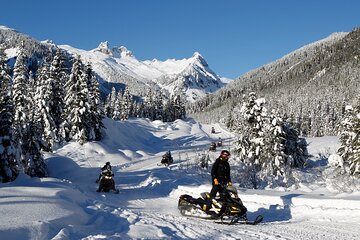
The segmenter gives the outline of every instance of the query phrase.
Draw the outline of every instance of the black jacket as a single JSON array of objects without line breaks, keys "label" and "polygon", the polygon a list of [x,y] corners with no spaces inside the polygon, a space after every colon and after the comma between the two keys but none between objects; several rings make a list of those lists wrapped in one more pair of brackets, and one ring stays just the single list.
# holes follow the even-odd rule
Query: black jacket
[{"label": "black jacket", "polygon": [[107,170],[112,171],[111,165],[105,165],[100,169],[103,171]]},{"label": "black jacket", "polygon": [[227,160],[222,160],[221,157],[217,158],[214,164],[213,163],[211,174],[213,182],[215,178],[218,180],[220,184],[226,184],[230,182],[231,182],[230,171],[230,166]]}]

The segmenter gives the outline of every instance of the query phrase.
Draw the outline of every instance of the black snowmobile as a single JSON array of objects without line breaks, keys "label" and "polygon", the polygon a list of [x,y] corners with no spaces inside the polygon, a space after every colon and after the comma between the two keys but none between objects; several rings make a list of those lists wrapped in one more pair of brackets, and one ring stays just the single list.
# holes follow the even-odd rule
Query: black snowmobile
[{"label": "black snowmobile", "polygon": [[209,210],[204,211],[204,207],[210,200],[209,198],[210,196],[208,192],[201,193],[201,197],[197,198],[193,198],[192,196],[186,194],[179,197],[178,208],[181,214],[185,216],[198,217],[200,218],[213,219],[218,223],[227,224],[249,224],[254,225],[260,223],[263,219],[262,215],[257,216],[255,220],[251,221],[247,219],[247,208],[243,204],[241,200],[238,196],[236,188],[232,186],[224,186],[219,196],[212,200],[212,204]]},{"label": "black snowmobile", "polygon": [[169,151],[165,153],[162,157],[161,164],[165,164],[163,165],[168,166],[173,163],[173,159],[171,155],[171,152]]},{"label": "black snowmobile", "polygon": [[218,142],[217,143],[217,147],[222,147],[223,144],[221,139],[219,138]]},{"label": "black snowmobile", "polygon": [[99,188],[98,186],[97,192],[108,192],[112,191],[116,193],[119,193],[119,190],[115,188],[115,182],[113,178],[114,175],[112,171],[110,170],[104,170],[106,171],[102,171],[101,175],[102,175],[99,182]]},{"label": "black snowmobile", "polygon": [[209,148],[209,151],[211,151],[215,152],[216,150],[216,146],[217,146],[215,142],[212,142]]}]

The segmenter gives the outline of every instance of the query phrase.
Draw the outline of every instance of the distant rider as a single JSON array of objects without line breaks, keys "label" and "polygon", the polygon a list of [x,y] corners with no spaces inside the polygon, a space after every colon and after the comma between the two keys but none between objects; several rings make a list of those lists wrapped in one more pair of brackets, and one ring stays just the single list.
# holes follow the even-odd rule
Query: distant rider
[{"label": "distant rider", "polygon": [[168,165],[172,163],[173,161],[173,159],[170,151],[167,151],[163,156],[161,162],[161,163],[165,164],[169,164]]},{"label": "distant rider", "polygon": [[106,162],[106,164],[101,168],[101,172],[97,180],[96,181],[97,184],[100,180],[103,174],[103,172],[110,171],[112,171],[112,166],[111,168],[110,162]]}]

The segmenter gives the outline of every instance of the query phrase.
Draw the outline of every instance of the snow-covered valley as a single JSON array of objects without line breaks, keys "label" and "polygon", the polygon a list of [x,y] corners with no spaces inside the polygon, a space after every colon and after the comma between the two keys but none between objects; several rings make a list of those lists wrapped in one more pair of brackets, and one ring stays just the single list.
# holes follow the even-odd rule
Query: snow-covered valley
[{"label": "snow-covered valley", "polygon": [[[233,135],[219,125],[203,125],[191,120],[178,120],[172,123],[154,122],[142,119],[133,119],[126,121],[116,121],[104,119],[106,135],[103,140],[82,145],[72,142],[45,156],[51,177],[40,179],[21,174],[16,181],[0,185],[0,239],[7,239],[329,239],[357,239],[360,234],[360,192],[356,191],[343,193],[326,188],[323,182],[313,182],[311,186],[305,185],[293,190],[278,189],[270,190],[238,189],[240,197],[248,209],[248,218],[253,218],[260,213],[265,220],[259,225],[223,225],[206,220],[182,216],[177,208],[179,196],[186,193],[198,197],[201,192],[210,191],[211,185],[210,169],[206,170],[193,166],[198,155],[208,149],[210,142],[221,137],[224,141],[224,148],[229,148]],[[111,162],[115,176],[116,187],[120,190],[120,194],[96,192],[97,186],[95,182],[101,168],[107,161]],[[310,153],[314,156],[327,152],[334,152],[338,146],[337,137],[308,138]],[[174,163],[168,167],[159,164],[162,156],[168,149],[173,153]],[[210,153],[211,162],[219,155],[220,150]],[[216,134],[211,134],[211,126],[216,128]],[[236,179],[232,179],[236,187]]]}]

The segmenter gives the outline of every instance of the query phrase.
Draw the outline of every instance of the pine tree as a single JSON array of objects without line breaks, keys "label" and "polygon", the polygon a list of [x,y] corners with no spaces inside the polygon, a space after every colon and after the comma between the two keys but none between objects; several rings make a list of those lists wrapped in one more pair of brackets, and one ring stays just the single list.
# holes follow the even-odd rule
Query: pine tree
[{"label": "pine tree", "polygon": [[[340,141],[341,145],[339,149],[338,148],[338,153],[342,158],[343,160],[348,159],[350,155],[353,152],[352,147],[353,149],[352,143],[356,137],[356,133],[354,131],[354,125],[355,127],[354,118],[354,110],[352,106],[347,106],[345,112],[345,116],[342,122],[341,121],[342,129],[340,136]],[[343,165],[342,165],[338,167],[343,167]]]},{"label": "pine tree", "polygon": [[122,120],[126,120],[132,115],[133,109],[133,102],[132,95],[131,95],[129,90],[127,86],[124,91],[123,98],[122,96],[121,109],[121,114],[120,119]]},{"label": "pine tree", "polygon": [[79,142],[81,144],[85,143],[88,139],[89,133],[91,130],[89,115],[90,117],[90,109],[88,95],[89,93],[87,83],[84,72],[84,68],[79,56],[75,60],[73,64],[70,76],[65,86],[66,90],[65,103],[65,113],[67,125],[66,127],[67,135],[66,133],[68,139],[72,139]]},{"label": "pine tree", "polygon": [[14,68],[13,83],[13,98],[15,111],[14,120],[14,125],[18,128],[19,132],[19,139],[21,139],[23,129],[28,121],[29,108],[28,87],[29,78],[28,73],[27,63],[27,59],[25,55],[21,49],[21,51],[16,60]]},{"label": "pine tree", "polygon": [[186,115],[185,105],[185,101],[183,99],[186,97],[179,95],[175,95],[173,98],[174,115],[174,119],[171,121],[175,121],[177,119],[185,119]]},{"label": "pine tree", "polygon": [[143,117],[145,118],[149,118],[151,121],[155,120],[155,112],[154,99],[154,95],[151,89],[150,88],[146,95],[144,101],[144,113]]},{"label": "pine tree", "polygon": [[287,185],[289,179],[291,174],[290,165],[287,160],[286,149],[286,134],[284,130],[284,123],[282,118],[274,110],[270,115],[270,120],[267,132],[265,136],[265,142],[264,153],[263,157],[265,157],[262,168],[266,169],[266,177],[271,178],[270,183],[274,183],[274,179],[278,185]]},{"label": "pine tree", "polygon": [[235,142],[235,152],[240,155],[242,160],[251,173],[251,180],[254,188],[258,188],[259,182],[257,174],[261,169],[261,155],[263,151],[264,141],[264,135],[266,116],[266,108],[264,107],[265,99],[257,99],[256,94],[252,91],[249,95],[248,101],[244,103],[237,113],[234,114],[235,123],[234,131],[240,134],[240,138]]},{"label": "pine tree", "polygon": [[175,113],[175,109],[174,109],[172,97],[169,98],[171,99],[166,99],[164,105],[164,110],[163,121],[166,122],[170,122],[174,120]]},{"label": "pine tree", "polygon": [[302,167],[305,165],[306,161],[309,156],[307,148],[308,145],[305,138],[303,138],[299,137],[298,131],[288,122],[285,121],[283,124],[283,130],[285,133],[285,153],[287,156],[287,165],[292,167],[293,168],[297,168]]},{"label": "pine tree", "polygon": [[360,176],[360,105],[354,109],[350,106],[346,107],[346,116],[342,123],[343,128],[340,139],[341,146],[338,150],[339,155],[343,158],[343,167],[345,171],[352,175]]},{"label": "pine tree", "polygon": [[351,154],[345,163],[348,167],[349,168],[349,172],[351,175],[355,175],[359,177],[360,177],[360,116],[358,115],[357,115],[355,121],[356,134],[356,138],[352,145],[353,150],[353,154]]},{"label": "pine tree", "polygon": [[38,71],[38,74],[35,85],[36,87],[34,99],[34,102],[36,106],[35,111],[35,115],[39,116],[37,120],[38,120],[40,124],[43,141],[41,148],[46,151],[52,151],[53,145],[57,138],[56,135],[56,125],[53,118],[51,114],[51,110],[53,105],[53,89],[52,78],[50,78],[49,73],[50,65],[45,61]]},{"label": "pine tree", "polygon": [[237,107],[234,112],[234,131],[239,135],[239,139],[235,142],[234,147],[239,159],[245,166],[247,177],[250,181],[255,189],[266,184],[274,184],[284,186],[291,184],[292,177],[291,174],[291,167],[299,167],[304,165],[305,161],[308,156],[307,151],[307,145],[305,140],[298,137],[297,131],[287,122],[283,121],[279,114],[274,111],[268,117],[265,105],[265,99],[257,98],[255,93],[250,93],[247,101],[242,104],[241,108]]},{"label": "pine tree", "polygon": [[64,99],[65,95],[64,90],[65,83],[68,78],[68,74],[66,73],[65,58],[64,54],[63,54],[62,50],[58,49],[51,63],[49,71],[49,79],[51,86],[52,93],[50,99],[49,108],[50,106],[49,113],[54,121],[55,127],[55,131],[56,141],[60,143],[64,141],[65,136],[64,135],[64,131],[63,127],[64,121],[64,110],[65,106]]},{"label": "pine tree", "polygon": [[18,163],[18,150],[17,150],[13,134],[13,130],[12,126],[14,114],[14,108],[11,89],[12,87],[11,83],[10,70],[6,62],[6,58],[3,50],[0,46],[0,182],[8,182],[14,180],[17,176],[19,172]]},{"label": "pine tree", "polygon": [[157,120],[162,120],[163,122],[164,110],[164,106],[162,93],[160,91],[156,93],[155,92],[154,101],[154,119]]},{"label": "pine tree", "polygon": [[105,117],[104,116],[103,110],[101,106],[100,95],[99,84],[94,73],[90,64],[87,64],[85,72],[86,76],[85,77],[87,81],[87,84],[89,92],[89,108],[90,130],[89,137],[88,135],[89,140],[94,140],[98,141],[101,140],[102,136],[101,129],[105,127],[104,126],[101,120]]},{"label": "pine tree", "polygon": [[114,117],[114,113],[116,104],[117,95],[116,91],[114,87],[113,86],[111,92],[107,97],[107,98],[105,102],[105,113],[107,117],[112,118]]},{"label": "pine tree", "polygon": [[25,173],[32,177],[45,177],[48,175],[47,171],[47,167],[45,163],[43,155],[41,151],[42,147],[44,144],[42,138],[42,128],[41,124],[42,116],[39,111],[35,108],[32,113],[28,125],[28,129],[27,133],[24,137],[23,152],[23,162]]}]

